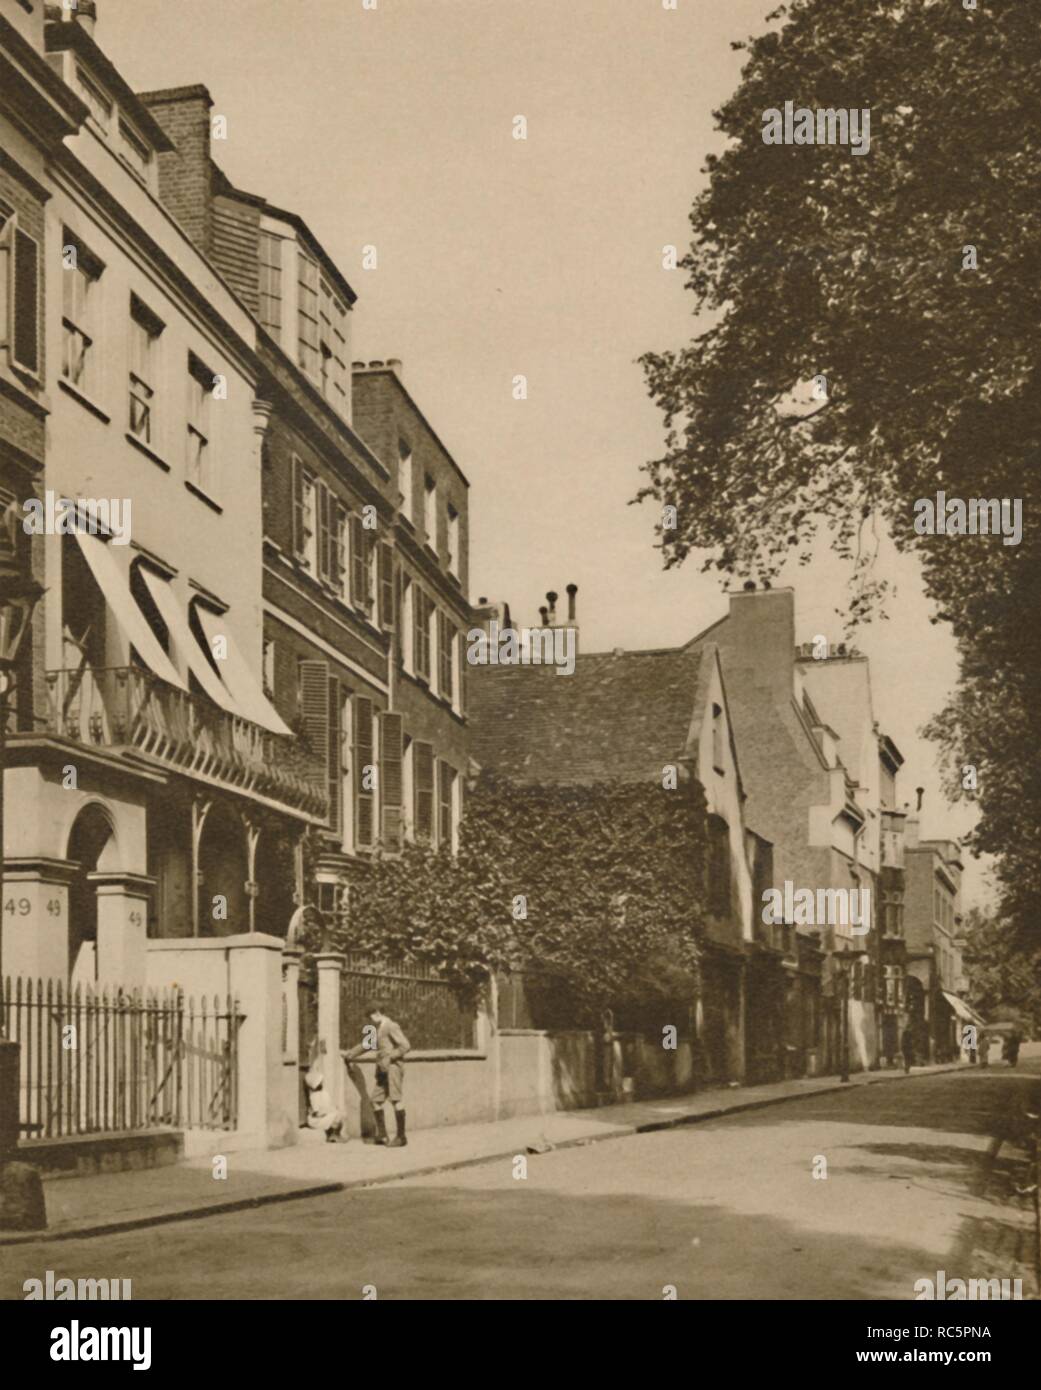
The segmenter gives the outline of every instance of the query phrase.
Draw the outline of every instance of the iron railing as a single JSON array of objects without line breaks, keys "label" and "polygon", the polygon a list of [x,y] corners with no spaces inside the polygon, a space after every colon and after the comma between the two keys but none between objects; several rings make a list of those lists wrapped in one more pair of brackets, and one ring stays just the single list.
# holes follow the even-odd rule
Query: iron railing
[{"label": "iron railing", "polygon": [[201,775],[230,788],[249,792],[324,819],[328,813],[328,793],[325,769],[304,754],[291,738],[270,733],[247,719],[224,710],[203,697],[173,687],[147,671],[134,667],[98,668],[86,667],[48,671],[45,676],[48,693],[47,727],[50,732],[90,746],[132,747],[188,774]]},{"label": "iron railing", "polygon": [[415,960],[380,963],[358,953],[348,952],[341,980],[341,1047],[350,1048],[362,1041],[362,1029],[370,1021],[365,1012],[366,1005],[376,999],[382,1000],[390,1017],[402,1027],[414,1051],[445,1050],[474,1050],[477,1046],[477,1007],[474,993],[442,978],[431,965]]},{"label": "iron railing", "polygon": [[0,990],[0,1020],[8,1038],[20,1045],[19,1110],[21,1136],[34,1139],[115,1133],[156,1128],[235,1129],[238,1117],[238,1031],[244,1018],[234,998],[193,1001],[178,990],[140,992],[65,986],[61,980],[6,979]]}]

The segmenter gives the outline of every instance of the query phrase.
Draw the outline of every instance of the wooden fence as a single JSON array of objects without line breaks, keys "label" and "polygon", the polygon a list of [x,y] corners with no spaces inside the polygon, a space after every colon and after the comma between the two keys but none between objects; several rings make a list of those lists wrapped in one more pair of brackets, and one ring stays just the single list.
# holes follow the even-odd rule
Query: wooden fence
[{"label": "wooden fence", "polygon": [[180,990],[148,992],[66,987],[61,980],[6,979],[0,991],[0,1022],[7,1038],[20,1044],[20,1134],[26,1138],[55,1138],[161,1128],[235,1129],[238,1111],[238,1031],[243,1018],[235,999],[188,1000]]}]

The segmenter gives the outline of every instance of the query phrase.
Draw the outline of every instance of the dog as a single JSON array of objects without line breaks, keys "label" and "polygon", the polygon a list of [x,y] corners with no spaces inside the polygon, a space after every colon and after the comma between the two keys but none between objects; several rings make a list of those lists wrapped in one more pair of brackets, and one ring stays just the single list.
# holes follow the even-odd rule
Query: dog
[{"label": "dog", "polygon": [[342,1133],[344,1117],[341,1111],[336,1108],[326,1090],[322,1058],[317,1041],[312,1044],[308,1071],[303,1079],[308,1092],[308,1127],[323,1131],[327,1142],[343,1142]]}]

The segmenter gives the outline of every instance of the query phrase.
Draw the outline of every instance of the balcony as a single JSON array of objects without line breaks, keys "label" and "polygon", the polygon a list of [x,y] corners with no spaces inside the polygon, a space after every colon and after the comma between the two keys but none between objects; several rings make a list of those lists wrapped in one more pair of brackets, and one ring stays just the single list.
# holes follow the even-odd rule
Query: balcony
[{"label": "balcony", "polygon": [[141,668],[129,667],[95,669],[87,667],[46,672],[48,698],[47,731],[91,747],[134,750],[182,773],[320,820],[327,816],[328,806],[324,768],[304,756],[291,739],[268,732],[243,717],[222,710],[205,698],[177,689]]}]

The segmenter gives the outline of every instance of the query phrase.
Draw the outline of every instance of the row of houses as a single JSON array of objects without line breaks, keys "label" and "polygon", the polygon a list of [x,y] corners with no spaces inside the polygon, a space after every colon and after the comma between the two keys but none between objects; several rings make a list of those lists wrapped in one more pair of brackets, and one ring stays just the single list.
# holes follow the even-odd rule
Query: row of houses
[{"label": "row of houses", "polygon": [[[874,716],[868,659],[842,644],[796,643],[794,592],[748,583],[730,595],[727,615],[679,648],[577,655],[574,675],[560,679],[553,666],[481,664],[471,675],[472,746],[475,762],[522,786],[633,782],[661,785],[667,769],[687,765],[705,793],[708,821],[706,945],[700,1011],[705,1073],[717,1081],[761,1081],[842,1070],[844,1056],[854,1070],[895,1063],[905,1027],[912,1027],[918,1061],[948,1060],[960,1054],[964,1023],[979,1023],[961,997],[961,863],[955,842],[920,840],[918,814],[900,806],[896,784],[904,758]],[[507,621],[505,604],[478,609],[482,624]]]},{"label": "row of houses", "polygon": [[[674,651],[583,653],[566,679],[542,667],[469,666],[466,633],[508,615],[501,606],[469,600],[469,482],[404,382],[401,361],[355,361],[351,345],[356,292],[300,214],[232,184],[215,159],[213,101],[204,85],[139,93],[98,44],[96,4],[0,0],[0,501],[8,508],[3,565],[44,588],[7,691],[2,976],[124,988],[210,987],[252,977],[232,962],[260,943],[274,957],[259,974],[296,981],[280,953],[305,900],[331,915],[364,880],[368,857],[416,841],[455,852],[469,775],[484,767],[522,784],[660,778],[664,764],[685,763],[706,792],[711,840],[711,909],[698,1024],[709,1076],[739,1081],[836,1069],[841,1048],[865,1068],[892,1054],[903,1020],[914,1022],[923,1056],[951,1049],[959,986],[959,862],[954,844],[922,841],[895,797],[901,755],[874,720],[866,660],[843,652],[821,661],[796,648],[791,591],[740,590],[722,621]],[[799,888],[871,888],[869,932],[789,920],[763,925],[762,892],[787,882]],[[281,1064],[297,1068],[294,1003],[273,1007],[263,989],[248,1018],[258,1040],[281,1030]],[[254,1129],[280,1142],[268,1105]],[[20,525],[32,498],[47,525]],[[543,624],[578,629],[551,611]]]}]

